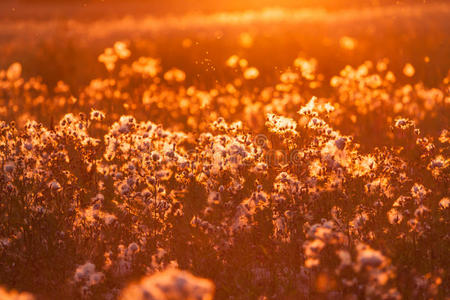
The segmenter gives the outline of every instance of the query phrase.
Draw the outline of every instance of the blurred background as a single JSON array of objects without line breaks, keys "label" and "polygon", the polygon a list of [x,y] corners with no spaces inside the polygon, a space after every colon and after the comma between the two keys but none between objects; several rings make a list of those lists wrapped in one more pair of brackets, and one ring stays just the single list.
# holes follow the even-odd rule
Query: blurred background
[{"label": "blurred background", "polygon": [[228,57],[235,54],[249,59],[249,63],[261,71],[260,87],[278,80],[280,72],[291,66],[296,57],[300,56],[318,59],[318,69],[328,81],[329,76],[336,74],[347,65],[357,66],[367,60],[375,61],[388,58],[392,70],[400,73],[406,62],[415,65],[417,76],[424,79],[426,85],[436,85],[445,77],[450,66],[450,6],[447,1],[429,0],[232,0],[225,1],[189,0],[0,0],[0,69],[5,69],[14,62],[19,62],[24,66],[23,73],[25,77],[38,76],[52,89],[60,79],[68,84],[74,93],[93,79],[107,74],[104,66],[96,61],[99,55],[116,41],[126,41],[132,52],[131,60],[142,56],[159,58],[164,69],[176,67],[184,70],[187,75],[186,84],[198,84],[210,87],[218,83],[227,76],[225,62]]},{"label": "blurred background", "polygon": [[429,4],[441,2],[445,2],[445,0],[360,0],[356,1],[352,0],[234,0],[222,1],[200,0],[167,0],[163,1],[149,0],[2,0],[0,13],[0,17],[22,18],[20,17],[37,18],[60,17],[107,18],[121,16],[129,14],[143,14],[162,15],[198,12],[208,13],[220,11],[252,10],[267,7],[302,8],[320,8],[329,10],[333,10],[353,8],[376,7],[388,5]]}]

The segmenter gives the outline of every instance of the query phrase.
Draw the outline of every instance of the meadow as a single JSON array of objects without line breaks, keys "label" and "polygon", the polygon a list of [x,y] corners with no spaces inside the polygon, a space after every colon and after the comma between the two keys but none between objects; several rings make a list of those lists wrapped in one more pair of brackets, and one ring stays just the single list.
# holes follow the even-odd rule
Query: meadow
[{"label": "meadow", "polygon": [[133,15],[107,18],[87,17],[3,17],[0,22],[0,299],[417,299],[450,299],[450,230],[449,160],[450,144],[450,4],[434,3],[426,5],[404,5],[330,10],[315,8],[230,11],[161,16]]}]

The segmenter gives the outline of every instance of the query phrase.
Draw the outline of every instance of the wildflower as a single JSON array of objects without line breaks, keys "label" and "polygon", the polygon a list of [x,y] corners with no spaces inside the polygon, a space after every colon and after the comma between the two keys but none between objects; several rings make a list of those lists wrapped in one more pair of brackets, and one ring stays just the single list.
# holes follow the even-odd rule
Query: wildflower
[{"label": "wildflower", "polygon": [[244,78],[249,80],[256,79],[259,75],[259,70],[254,67],[249,67],[251,68],[247,68],[244,72]]},{"label": "wildflower", "polygon": [[70,89],[69,85],[65,84],[62,80],[58,81],[56,87],[54,89],[55,92],[58,93],[67,93],[71,90]]},{"label": "wildflower", "polygon": [[302,115],[311,116],[318,116],[317,112],[315,112],[316,107],[316,103],[317,97],[312,97],[309,102],[298,111],[298,114]]},{"label": "wildflower", "polygon": [[21,75],[22,71],[22,66],[20,63],[16,62],[9,66],[9,67],[6,74],[7,79],[11,81],[15,81],[19,79]]},{"label": "wildflower", "polygon": [[119,189],[119,193],[122,195],[127,195],[130,191],[130,185],[129,187],[128,183],[124,182],[120,184],[118,188]]},{"label": "wildflower", "polygon": [[113,71],[115,67],[116,61],[117,63],[118,58],[113,49],[114,48],[106,48],[103,53],[99,55],[98,60],[99,62],[103,63],[108,71]]},{"label": "wildflower", "polygon": [[395,120],[395,128],[398,128],[402,130],[407,130],[413,128],[415,128],[415,125],[413,121],[408,119],[402,118],[398,118],[400,119]]},{"label": "wildflower", "polygon": [[414,214],[417,218],[422,217],[430,211],[426,206],[422,205],[421,205],[415,210]]},{"label": "wildflower", "polygon": [[286,71],[280,75],[280,81],[287,84],[291,84],[296,83],[299,79],[299,75],[296,73],[290,71]]},{"label": "wildflower", "polygon": [[248,66],[248,61],[246,59],[242,58],[240,58],[238,63],[241,69],[246,69]]},{"label": "wildflower", "polygon": [[155,162],[160,160],[161,158],[161,157],[158,152],[155,151],[151,153],[151,157],[154,162],[155,160]]},{"label": "wildflower", "polygon": [[33,148],[33,144],[29,142],[25,142],[24,146],[26,150],[27,149],[29,151],[31,151]]},{"label": "wildflower", "polygon": [[299,69],[303,77],[308,80],[314,80],[317,66],[317,62],[314,58],[308,59],[306,59],[302,57],[299,57],[294,60],[294,66]]},{"label": "wildflower", "polygon": [[209,193],[208,199],[208,203],[213,204],[218,204],[220,201],[220,194],[217,192],[212,191],[212,192]]},{"label": "wildflower", "polygon": [[403,216],[401,212],[397,209],[396,208],[392,208],[392,209],[388,211],[387,216],[388,214],[389,223],[394,224],[398,224],[402,222]]},{"label": "wildflower", "polygon": [[119,41],[118,41],[114,43],[114,50],[120,59],[124,59],[128,58],[131,54],[131,52],[129,51],[126,43]]},{"label": "wildflower", "polygon": [[439,206],[442,210],[447,209],[450,207],[450,199],[447,197],[442,198],[439,202]]},{"label": "wildflower", "polygon": [[237,55],[233,55],[231,56],[227,59],[226,64],[228,67],[235,68],[237,65],[239,61],[239,57]]},{"label": "wildflower", "polygon": [[0,299],[5,300],[34,300],[35,298],[32,294],[25,292],[20,292],[13,290],[7,291],[4,287],[0,286]]},{"label": "wildflower", "polygon": [[405,64],[405,65],[403,69],[403,74],[408,77],[413,77],[415,73],[415,70],[413,66],[409,63]]},{"label": "wildflower", "polygon": [[356,46],[356,40],[352,38],[347,36],[343,36],[339,41],[341,48],[348,50],[353,50]]},{"label": "wildflower", "polygon": [[142,75],[144,77],[155,77],[160,71],[160,65],[159,60],[153,58],[147,57],[140,57],[137,61],[133,62],[132,67],[133,71],[137,73]]},{"label": "wildflower", "polygon": [[90,114],[90,119],[93,120],[100,121],[104,120],[105,116],[103,112],[96,110],[92,110]]},{"label": "wildflower", "polygon": [[416,200],[421,202],[426,196],[429,192],[424,186],[418,183],[416,183],[412,186],[411,190],[411,194]]},{"label": "wildflower", "polygon": [[12,173],[14,171],[15,167],[15,163],[12,161],[7,161],[6,163],[5,161],[3,168],[6,173]]},{"label": "wildflower", "polygon": [[340,260],[340,268],[342,268],[346,266],[350,266],[352,264],[352,260],[351,256],[349,252],[345,250],[339,250],[336,252]]},{"label": "wildflower", "polygon": [[90,294],[90,288],[101,283],[104,279],[104,274],[101,272],[96,272],[95,265],[87,261],[85,264],[78,266],[76,270],[73,278],[75,282],[81,285],[80,289],[83,295],[86,296]]},{"label": "wildflower", "polygon": [[134,242],[130,244],[129,243],[128,250],[129,252],[133,254],[137,252],[139,250],[139,246]]},{"label": "wildflower", "polygon": [[297,135],[297,130],[296,132],[297,124],[293,119],[291,119],[286,117],[278,116],[270,113],[266,115],[267,120],[266,125],[269,130],[275,133],[284,134]]},{"label": "wildflower", "polygon": [[61,185],[56,180],[52,180],[54,181],[51,181],[48,185],[51,190],[57,191],[61,189]]},{"label": "wildflower", "polygon": [[448,129],[443,129],[445,130],[442,130],[440,135],[439,137],[439,141],[444,144],[445,143],[450,143],[450,131],[446,130]]},{"label": "wildflower", "polygon": [[307,127],[311,129],[323,129],[327,127],[328,126],[326,122],[319,118],[314,117],[308,122]]},{"label": "wildflower", "polygon": [[182,82],[185,80],[186,76],[185,72],[176,68],[172,68],[164,74],[164,79],[169,82]]},{"label": "wildflower", "polygon": [[212,282],[206,279],[195,277],[187,272],[174,269],[168,269],[163,272],[157,273],[151,276],[143,278],[139,283],[130,285],[123,290],[120,297],[121,300],[134,300],[155,299],[159,300],[168,299],[187,299],[212,300],[214,293],[214,286]]},{"label": "wildflower", "polygon": [[313,256],[319,254],[321,250],[325,247],[325,243],[321,240],[320,239],[316,239],[311,242],[307,243],[305,247],[305,255],[308,256]]},{"label": "wildflower", "polygon": [[382,255],[380,251],[377,251],[373,249],[366,245],[359,245],[358,248],[358,254],[357,258],[358,264],[362,267],[368,266],[373,267],[377,267],[381,265],[385,260],[384,256]]},{"label": "wildflower", "polygon": [[340,150],[343,150],[345,146],[346,142],[346,139],[342,137],[341,137],[336,140],[335,139],[335,143],[336,147]]}]

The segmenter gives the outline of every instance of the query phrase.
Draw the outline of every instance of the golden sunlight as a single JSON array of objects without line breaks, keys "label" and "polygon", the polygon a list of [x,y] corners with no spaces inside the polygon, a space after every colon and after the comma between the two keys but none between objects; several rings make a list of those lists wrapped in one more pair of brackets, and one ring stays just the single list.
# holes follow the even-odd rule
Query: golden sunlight
[{"label": "golden sunlight", "polygon": [[202,0],[0,0],[0,300],[27,299],[211,300],[216,299],[450,299],[448,250],[450,246],[450,122],[450,3],[437,0],[245,0],[216,1]]}]

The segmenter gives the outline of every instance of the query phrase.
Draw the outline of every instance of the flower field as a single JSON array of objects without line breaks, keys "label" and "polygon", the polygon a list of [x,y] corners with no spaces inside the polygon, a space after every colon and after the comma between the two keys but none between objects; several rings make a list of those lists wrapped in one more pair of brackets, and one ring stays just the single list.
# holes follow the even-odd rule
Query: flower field
[{"label": "flower field", "polygon": [[[437,4],[429,6],[386,7],[374,10],[336,12],[268,10],[261,12],[230,13],[163,19],[126,19],[88,23],[69,21],[65,32],[59,32],[60,23],[39,21],[4,22],[0,34],[1,56],[0,88],[0,299],[443,299],[450,299],[450,189],[450,72],[450,6]],[[39,41],[30,37],[48,34]]]}]

